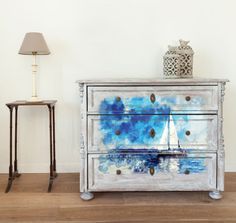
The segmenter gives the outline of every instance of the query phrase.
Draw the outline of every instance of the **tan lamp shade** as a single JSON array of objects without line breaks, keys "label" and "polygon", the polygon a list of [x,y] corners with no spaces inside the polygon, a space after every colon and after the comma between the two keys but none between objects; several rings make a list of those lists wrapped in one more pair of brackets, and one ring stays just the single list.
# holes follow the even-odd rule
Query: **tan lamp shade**
[{"label": "tan lamp shade", "polygon": [[19,49],[19,54],[28,55],[36,54],[39,55],[46,55],[50,54],[50,52],[47,45],[45,40],[42,34],[43,33],[33,32],[28,32],[30,33],[26,33],[22,44],[20,50]]}]

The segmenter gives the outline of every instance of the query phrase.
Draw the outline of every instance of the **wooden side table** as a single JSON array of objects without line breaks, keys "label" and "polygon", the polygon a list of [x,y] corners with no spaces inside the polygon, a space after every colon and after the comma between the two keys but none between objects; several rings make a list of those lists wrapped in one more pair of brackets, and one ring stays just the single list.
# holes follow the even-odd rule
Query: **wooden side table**
[{"label": "wooden side table", "polygon": [[[18,107],[21,106],[47,106],[49,110],[49,123],[50,145],[50,175],[48,188],[48,192],[51,192],[53,181],[57,176],[56,169],[56,158],[55,137],[55,105],[57,101],[55,100],[46,100],[38,102],[20,101],[16,101],[11,103],[7,103],[6,105],[9,109],[10,113],[10,157],[8,185],[5,191],[7,194],[11,188],[13,180],[21,175],[18,173],[17,158],[17,127],[18,111]],[[15,130],[14,139],[14,172],[13,169],[12,157],[13,151],[12,153],[13,141],[13,114],[15,110],[15,119],[14,132]]]}]

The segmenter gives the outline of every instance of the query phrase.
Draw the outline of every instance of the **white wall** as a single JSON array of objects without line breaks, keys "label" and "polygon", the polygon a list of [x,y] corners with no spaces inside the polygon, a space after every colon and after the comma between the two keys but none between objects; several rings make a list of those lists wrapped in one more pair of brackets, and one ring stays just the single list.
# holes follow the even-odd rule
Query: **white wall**
[{"label": "white wall", "polygon": [[[162,57],[167,48],[167,44],[176,44],[179,38],[191,40],[191,44],[195,51],[194,60],[194,76],[214,78],[229,78],[231,82],[227,86],[225,101],[225,125],[226,171],[236,171],[236,161],[235,121],[236,107],[235,103],[236,93],[235,57],[236,47],[236,30],[235,26],[236,16],[235,10],[236,6],[236,0],[90,0],[0,0],[0,172],[8,172],[9,142],[9,113],[5,103],[16,100],[27,99],[31,96],[31,57],[17,54],[25,33],[31,31],[42,32],[52,53],[48,56],[40,56],[39,61],[39,94],[41,98],[58,100],[56,111],[56,136],[58,171],[62,172],[79,171],[79,94],[75,80],[87,78],[153,78],[162,76]],[[46,108],[19,108],[19,165],[21,172],[48,172],[49,163],[48,112]]]}]

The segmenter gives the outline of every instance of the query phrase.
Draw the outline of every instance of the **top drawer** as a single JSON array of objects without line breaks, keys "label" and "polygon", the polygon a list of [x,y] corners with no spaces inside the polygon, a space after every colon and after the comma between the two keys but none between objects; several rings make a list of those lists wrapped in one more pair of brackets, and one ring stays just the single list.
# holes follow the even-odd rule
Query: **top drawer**
[{"label": "top drawer", "polygon": [[200,112],[203,111],[215,111],[218,109],[217,104],[217,86],[135,86],[130,87],[128,86],[88,86],[88,112],[92,114],[166,114],[184,111]]}]

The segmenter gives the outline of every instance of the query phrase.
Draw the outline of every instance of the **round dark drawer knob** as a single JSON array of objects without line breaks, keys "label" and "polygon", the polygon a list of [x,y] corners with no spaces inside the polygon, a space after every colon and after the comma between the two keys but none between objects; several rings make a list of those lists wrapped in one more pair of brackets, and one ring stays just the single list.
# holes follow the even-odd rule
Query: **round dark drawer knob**
[{"label": "round dark drawer knob", "polygon": [[155,136],[155,130],[153,129],[151,129],[149,135],[150,133],[150,135],[153,139]]},{"label": "round dark drawer knob", "polygon": [[152,167],[149,169],[150,175],[154,175],[155,171],[156,170]]},{"label": "round dark drawer knob", "polygon": [[121,99],[118,95],[116,98],[117,103],[118,102],[122,100]]},{"label": "round dark drawer knob", "polygon": [[117,169],[119,170],[116,170],[116,174],[119,175],[121,174],[121,170]]},{"label": "round dark drawer knob", "polygon": [[185,133],[188,137],[191,133],[188,129]]},{"label": "round dark drawer knob", "polygon": [[188,175],[189,173],[190,175],[190,170],[186,169],[184,172],[184,174]]},{"label": "round dark drawer knob", "polygon": [[150,96],[150,100],[153,104],[156,100],[155,94],[151,94]]},{"label": "round dark drawer knob", "polygon": [[116,135],[120,135],[121,133],[121,131],[120,130],[116,130],[115,133]]},{"label": "round dark drawer knob", "polygon": [[186,96],[185,99],[186,101],[190,101],[191,99],[191,97],[190,96]]}]

